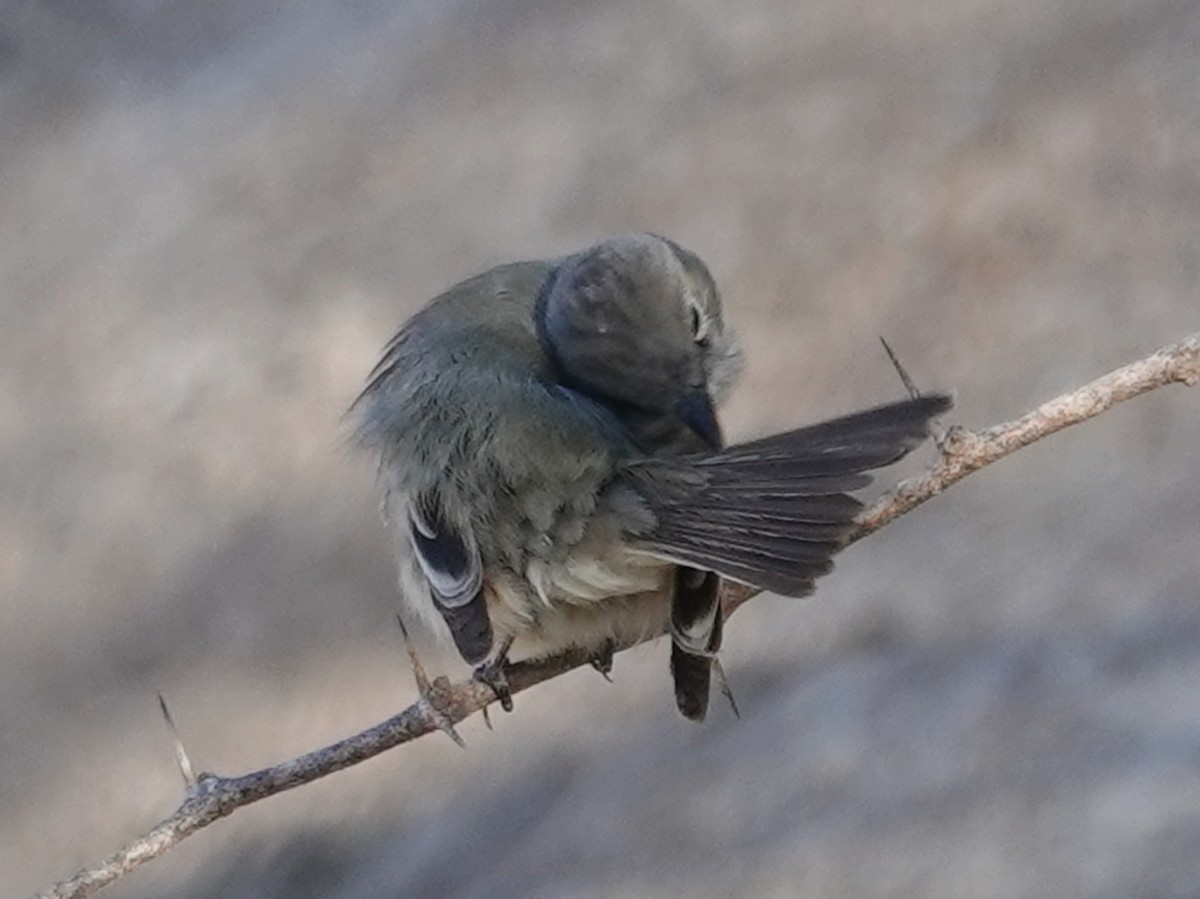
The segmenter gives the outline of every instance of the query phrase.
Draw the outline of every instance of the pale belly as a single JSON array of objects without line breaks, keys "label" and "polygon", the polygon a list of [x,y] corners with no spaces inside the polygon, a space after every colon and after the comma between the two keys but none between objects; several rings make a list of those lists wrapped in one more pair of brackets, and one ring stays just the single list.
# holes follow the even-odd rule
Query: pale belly
[{"label": "pale belly", "polygon": [[580,553],[560,564],[535,559],[528,565],[524,584],[498,578],[485,588],[492,628],[498,641],[515,638],[508,657],[513,660],[542,657],[575,646],[600,652],[608,641],[637,642],[665,632],[669,616],[670,579],[674,565],[621,547],[602,558]]}]

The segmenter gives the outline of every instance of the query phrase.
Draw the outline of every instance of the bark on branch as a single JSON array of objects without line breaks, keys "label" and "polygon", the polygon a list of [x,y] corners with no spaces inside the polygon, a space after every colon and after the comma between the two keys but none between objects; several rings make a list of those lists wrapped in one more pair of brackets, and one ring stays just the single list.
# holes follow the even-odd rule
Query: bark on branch
[{"label": "bark on branch", "polygon": [[[394,716],[358,734],[305,755],[253,773],[228,778],[204,772],[188,785],[184,802],[172,815],[110,856],[37,895],[46,899],[88,896],[138,866],[160,856],[188,836],[244,806],[339,771],[435,730],[452,731],[453,725],[497,701],[490,687],[475,681],[452,684],[442,676],[429,685],[424,697]],[[1170,383],[1193,385],[1200,381],[1200,336],[1200,332],[1045,403],[1018,419],[977,431],[952,425],[939,440],[940,460],[924,473],[906,480],[863,510],[849,542],[856,542],[928,500],[971,473],[1065,427],[1093,418],[1116,404]],[[507,673],[514,694],[592,661],[589,652],[571,651],[548,659],[514,664]],[[756,591],[736,585],[727,585],[724,599],[728,612],[746,602]]]}]

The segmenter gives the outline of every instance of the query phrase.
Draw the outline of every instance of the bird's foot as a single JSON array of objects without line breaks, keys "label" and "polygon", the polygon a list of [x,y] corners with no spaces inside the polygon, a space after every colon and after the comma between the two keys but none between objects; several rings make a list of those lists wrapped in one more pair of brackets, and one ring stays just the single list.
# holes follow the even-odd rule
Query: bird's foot
[{"label": "bird's foot", "polygon": [[615,651],[615,641],[611,638],[605,640],[603,646],[591,660],[590,665],[608,681],[612,682],[611,674],[613,667],[613,662]]},{"label": "bird's foot", "polygon": [[[513,704],[511,690],[506,676],[507,658],[513,640],[510,636],[502,643],[498,652],[491,658],[476,667],[473,673],[474,679],[488,686],[492,691],[505,712],[512,712]],[[486,707],[484,711],[486,717]]]}]

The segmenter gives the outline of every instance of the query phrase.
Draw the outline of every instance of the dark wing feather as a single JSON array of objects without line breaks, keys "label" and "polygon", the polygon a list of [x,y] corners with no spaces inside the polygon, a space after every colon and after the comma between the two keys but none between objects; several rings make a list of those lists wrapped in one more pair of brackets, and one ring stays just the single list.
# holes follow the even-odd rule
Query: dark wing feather
[{"label": "dark wing feather", "polygon": [[482,588],[482,564],[477,545],[470,535],[460,533],[447,523],[441,512],[440,501],[435,493],[420,496],[411,509],[410,533],[417,560],[431,587],[434,602],[447,624],[459,653],[470,663],[479,664],[489,655],[492,645],[492,631]]},{"label": "dark wing feather", "polygon": [[897,461],[927,437],[930,419],[951,407],[949,397],[932,395],[885,406],[712,453],[640,459],[625,466],[621,476],[646,501],[658,524],[638,541],[645,549],[677,562],[717,572],[733,580],[787,595],[798,596],[810,593],[815,579],[828,571],[862,504],[847,493],[869,483],[866,471]]},{"label": "dark wing feather", "polygon": [[672,644],[670,662],[677,705],[681,713],[689,719],[699,721],[705,717],[709,699],[713,658],[720,647],[723,627],[719,590],[720,578],[715,573],[680,566],[675,573],[671,612]]}]

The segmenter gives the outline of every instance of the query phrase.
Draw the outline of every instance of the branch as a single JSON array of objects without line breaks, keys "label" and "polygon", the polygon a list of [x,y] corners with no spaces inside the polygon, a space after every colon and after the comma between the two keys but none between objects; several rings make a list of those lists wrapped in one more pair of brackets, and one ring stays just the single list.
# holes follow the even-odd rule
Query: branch
[{"label": "branch", "polygon": [[969,474],[1055,432],[1097,416],[1117,404],[1169,384],[1180,383],[1190,387],[1200,383],[1200,331],[1175,344],[1164,347],[1147,357],[1119,368],[1077,389],[1048,401],[1019,419],[976,431],[953,425],[939,441],[941,460],[923,474],[904,481],[863,511],[857,518],[859,525],[848,540],[855,542],[930,499]]},{"label": "branch", "polygon": [[[490,705],[496,698],[491,688],[474,680],[455,684],[440,676],[425,689],[423,697],[404,711],[352,737],[281,764],[235,778],[202,773],[188,787],[184,802],[172,815],[116,853],[37,895],[42,899],[88,896],[136,867],[162,855],[186,837],[246,805],[339,771],[436,730],[452,732],[453,725]],[[938,441],[941,457],[927,472],[903,481],[861,512],[847,543],[856,542],[933,497],[971,473],[1061,429],[1099,415],[1116,404],[1171,383],[1192,386],[1200,382],[1200,335],[1199,331],[1184,340],[1112,372],[1076,390],[1049,401],[1019,419],[977,431],[953,425]],[[506,673],[514,694],[592,661],[591,653],[573,650],[547,659],[511,664]],[[730,613],[759,591],[741,585],[727,584],[723,602]],[[616,652],[629,648],[631,643],[615,647]]]}]

